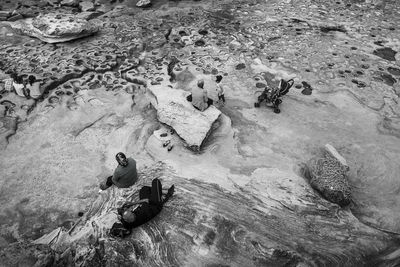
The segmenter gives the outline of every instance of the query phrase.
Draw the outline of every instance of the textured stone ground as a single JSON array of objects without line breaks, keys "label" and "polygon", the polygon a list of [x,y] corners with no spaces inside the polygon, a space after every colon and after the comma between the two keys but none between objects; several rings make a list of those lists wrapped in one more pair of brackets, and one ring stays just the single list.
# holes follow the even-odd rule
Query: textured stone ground
[{"label": "textured stone ground", "polygon": [[[99,1],[95,18],[100,28],[96,35],[67,43],[47,44],[16,31],[6,22],[0,23],[0,69],[4,72],[13,69],[22,74],[33,74],[42,79],[43,98],[36,100],[28,100],[13,93],[1,93],[0,108],[12,107],[14,112],[0,116],[0,259],[5,266],[33,266],[39,257],[29,243],[60,226],[67,231],[79,219],[78,212],[85,214],[71,235],[80,245],[72,244],[72,254],[65,253],[64,264],[86,260],[86,266],[123,266],[135,263],[141,266],[253,266],[385,266],[398,264],[400,200],[399,194],[400,150],[400,28],[400,5],[394,1],[321,1],[317,0],[285,1],[153,1],[152,9],[135,8],[136,1]],[[200,153],[188,151],[177,136],[173,136],[174,149],[169,153],[152,133],[161,126],[146,96],[146,87],[161,84],[188,91],[195,80],[202,78],[215,99],[213,80],[217,74],[223,75],[227,101],[224,106],[216,105],[223,112]],[[114,154],[122,150],[137,160],[142,180],[131,192],[159,174],[165,184],[176,183],[176,195],[161,214],[154,221],[135,231],[129,239],[122,241],[106,237],[107,224],[102,221],[103,216],[112,214],[123,193],[115,189],[103,195],[98,195],[98,182],[115,169]],[[350,168],[349,182],[353,189],[353,202],[345,210],[326,201],[308,185],[301,172],[302,165],[319,152],[326,143],[332,144],[346,159]],[[258,93],[267,83],[276,84],[280,78],[295,78],[295,86],[283,99],[280,115],[265,106],[255,109],[253,105]],[[48,12],[56,9],[45,1],[24,1],[18,12],[33,17],[37,11]],[[176,82],[170,83],[166,66],[173,60],[178,61],[174,68]],[[0,1],[0,7],[7,10],[18,7],[13,1]],[[59,11],[78,12],[77,8],[61,7]],[[92,221],[98,222],[100,228],[92,227]],[[95,251],[96,258],[87,251]]]}]

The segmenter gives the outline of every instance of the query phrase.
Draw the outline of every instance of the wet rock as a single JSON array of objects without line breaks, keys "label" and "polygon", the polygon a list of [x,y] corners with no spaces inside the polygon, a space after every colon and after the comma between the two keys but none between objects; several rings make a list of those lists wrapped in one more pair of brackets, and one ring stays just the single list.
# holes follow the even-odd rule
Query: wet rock
[{"label": "wet rock", "polygon": [[392,67],[388,67],[387,70],[390,74],[398,76],[400,76],[400,69],[398,68]]},{"label": "wet rock", "polygon": [[205,45],[205,41],[201,39],[196,41],[195,41],[194,45],[195,43],[195,46],[204,46]]},{"label": "wet rock", "polygon": [[239,63],[241,64],[236,65],[235,69],[237,70],[241,70],[247,67],[246,66],[244,63]]},{"label": "wet rock", "polygon": [[393,86],[394,84],[395,82],[396,84],[397,80],[393,78],[390,74],[386,73],[381,73],[381,77],[385,84],[390,85],[388,86]]},{"label": "wet rock", "polygon": [[150,86],[149,91],[150,101],[157,111],[157,116],[159,121],[172,127],[175,131],[185,142],[189,148],[196,151],[200,150],[202,144],[209,134],[213,123],[217,120],[221,113],[218,109],[212,106],[201,112],[194,108],[191,103],[186,100],[186,97],[189,93],[185,91],[161,86]]},{"label": "wet rock", "polygon": [[257,83],[256,84],[256,88],[263,88],[267,86],[263,83],[259,82]]},{"label": "wet rock", "polygon": [[347,30],[343,27],[345,26],[339,25],[329,26],[329,25],[327,26],[320,26],[320,31],[323,33],[328,33],[334,31],[332,32],[336,31],[344,33],[347,33]]},{"label": "wet rock", "polygon": [[11,25],[13,28],[21,30],[25,34],[35,37],[47,43],[55,43],[64,42],[92,35],[98,31],[98,27],[91,21],[79,18],[72,14],[68,14],[48,13],[50,14],[41,15],[33,19],[25,19],[25,20],[16,22]]},{"label": "wet rock", "polygon": [[350,169],[346,164],[344,158],[331,146],[327,146],[322,157],[318,157],[314,158],[307,164],[308,168],[306,172],[306,177],[308,178],[311,185],[314,189],[321,193],[321,195],[329,201],[340,205],[341,206],[345,206],[349,204],[351,200],[351,189],[347,179],[347,173]]},{"label": "wet rock", "polygon": [[149,7],[152,5],[151,0],[139,0],[136,5],[138,7],[144,8]]},{"label": "wet rock", "polygon": [[389,61],[396,61],[395,56],[398,53],[392,49],[388,47],[383,47],[385,48],[380,48],[373,51],[373,54]]}]

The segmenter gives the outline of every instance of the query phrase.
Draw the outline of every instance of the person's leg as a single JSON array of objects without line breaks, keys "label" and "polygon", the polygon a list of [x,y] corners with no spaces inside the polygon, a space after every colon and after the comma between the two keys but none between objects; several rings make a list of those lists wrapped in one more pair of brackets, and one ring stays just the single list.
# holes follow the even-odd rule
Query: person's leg
[{"label": "person's leg", "polygon": [[151,194],[151,187],[147,186],[144,186],[140,189],[139,194],[139,199],[146,199],[150,198]]},{"label": "person's leg", "polygon": [[149,199],[149,203],[157,205],[161,204],[162,202],[161,195],[162,197],[162,187],[161,183],[159,179],[156,178],[152,180],[151,195]]},{"label": "person's leg", "polygon": [[172,196],[174,192],[174,185],[172,185],[168,190],[167,194],[165,194],[165,196],[162,202],[163,204],[167,201],[168,201],[169,198],[172,197]]},{"label": "person's leg", "polygon": [[213,104],[213,100],[209,98],[208,99],[207,103],[209,107],[211,105]]},{"label": "person's leg", "polygon": [[114,176],[109,176],[106,181],[106,185],[110,187],[111,186],[113,185],[112,177]]},{"label": "person's leg", "polygon": [[221,98],[223,102],[224,104],[225,102],[225,98],[223,93],[221,96]]},{"label": "person's leg", "polygon": [[113,185],[112,178],[114,176],[110,176],[108,177],[106,178],[108,179],[104,179],[106,180],[100,183],[100,188],[101,190],[105,190],[112,186]]}]

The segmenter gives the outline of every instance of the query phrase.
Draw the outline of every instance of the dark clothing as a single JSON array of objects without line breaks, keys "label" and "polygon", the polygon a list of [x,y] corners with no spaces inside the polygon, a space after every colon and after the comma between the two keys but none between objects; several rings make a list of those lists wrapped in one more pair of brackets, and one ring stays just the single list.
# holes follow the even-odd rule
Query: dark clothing
[{"label": "dark clothing", "polygon": [[106,185],[107,187],[111,187],[113,185],[112,178],[114,176],[109,176],[106,181]]},{"label": "dark clothing", "polygon": [[218,99],[223,101],[225,104],[225,98],[223,93],[222,95],[218,95]]},{"label": "dark clothing", "polygon": [[112,177],[112,183],[118,187],[119,188],[127,188],[133,185],[137,180],[138,179],[136,167],[136,162],[133,158],[128,158],[128,165],[124,167],[125,166],[118,165],[118,167],[116,168]]},{"label": "dark clothing", "polygon": [[[136,220],[132,223],[127,223],[122,217],[121,221],[126,228],[132,228],[137,227],[147,222],[156,216],[162,209],[163,204],[162,197],[162,186],[160,180],[156,178],[152,182],[152,187],[145,186],[140,189],[139,194],[139,199],[149,199],[149,203],[143,203],[137,208],[132,212],[136,215]],[[125,209],[118,211],[119,214],[120,212],[121,218],[124,211],[132,206],[127,205]]]},{"label": "dark clothing", "polygon": [[134,228],[146,223],[156,216],[162,209],[162,205],[155,205],[147,203],[142,203],[139,207],[135,209],[133,213],[135,214],[136,218],[134,222],[130,223],[126,222],[122,217],[121,221],[124,226],[129,229],[130,228]]}]

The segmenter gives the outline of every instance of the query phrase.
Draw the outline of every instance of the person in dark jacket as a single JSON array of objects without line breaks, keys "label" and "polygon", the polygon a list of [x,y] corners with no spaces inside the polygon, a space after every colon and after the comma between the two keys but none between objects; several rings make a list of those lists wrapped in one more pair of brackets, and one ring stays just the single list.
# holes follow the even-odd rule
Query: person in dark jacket
[{"label": "person in dark jacket", "polygon": [[131,186],[138,180],[138,176],[136,166],[136,161],[132,158],[126,158],[125,154],[121,152],[116,154],[116,158],[118,165],[115,170],[113,175],[108,177],[105,181],[100,184],[100,189],[105,190],[113,185],[117,186],[119,188],[127,188]]},{"label": "person in dark jacket", "polygon": [[149,221],[162,211],[164,203],[174,194],[174,184],[167,190],[163,192],[162,185],[159,179],[155,178],[152,182],[152,187],[144,186],[140,189],[139,194],[140,201],[136,202],[126,202],[122,207],[117,209],[119,219],[122,223],[114,223],[111,230],[110,229],[110,234],[115,236],[124,237],[130,234],[132,229],[142,225]]}]

